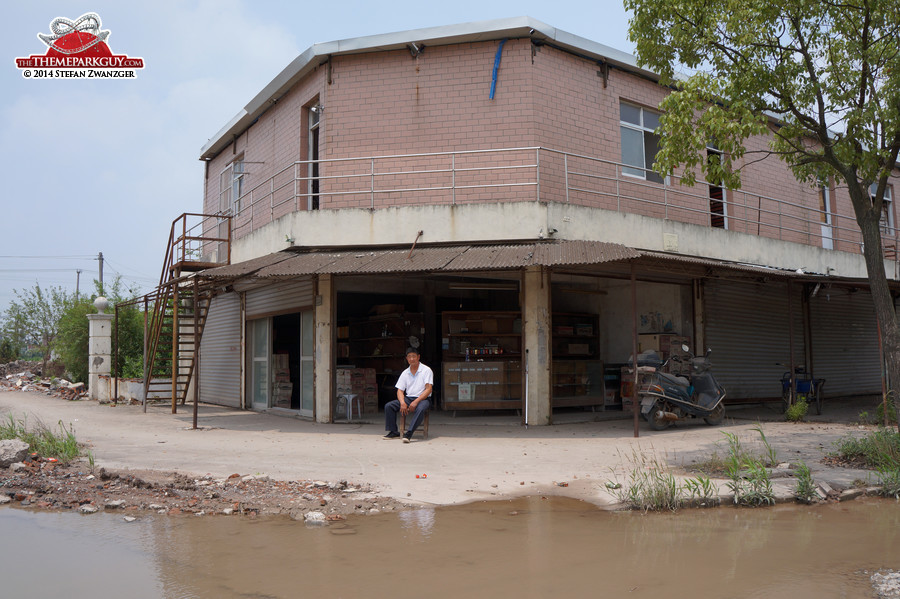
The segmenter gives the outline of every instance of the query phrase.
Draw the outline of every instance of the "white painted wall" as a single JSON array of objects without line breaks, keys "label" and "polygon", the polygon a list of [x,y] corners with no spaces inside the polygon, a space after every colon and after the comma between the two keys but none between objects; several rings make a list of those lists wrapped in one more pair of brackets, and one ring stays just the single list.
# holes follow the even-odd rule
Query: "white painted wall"
[{"label": "white painted wall", "polygon": [[[418,243],[521,240],[538,238],[541,231],[557,228],[554,238],[596,240],[618,243],[643,250],[665,251],[664,236],[677,243],[677,253],[744,263],[848,277],[863,278],[867,276],[862,255],[825,249],[713,228],[606,210],[558,203],[517,202],[435,206],[400,207],[376,210],[360,209],[327,210],[291,213],[234,242],[232,260],[239,262],[287,248],[286,237],[294,239],[297,246],[316,246],[412,244],[418,231],[424,231]],[[894,262],[884,261],[889,278],[897,279]]]}]

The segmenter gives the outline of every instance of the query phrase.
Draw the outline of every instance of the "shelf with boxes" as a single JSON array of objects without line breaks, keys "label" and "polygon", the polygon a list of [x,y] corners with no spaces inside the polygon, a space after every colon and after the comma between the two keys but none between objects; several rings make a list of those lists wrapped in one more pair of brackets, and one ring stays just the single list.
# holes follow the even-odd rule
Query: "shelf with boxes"
[{"label": "shelf with boxes", "polygon": [[[388,314],[378,314],[368,317],[350,319],[337,326],[337,357],[339,361],[348,360],[357,363],[362,359],[388,360],[399,357],[401,364],[405,364],[405,350],[413,342],[421,344],[424,334],[423,318],[421,313],[400,312]],[[378,370],[378,366],[373,366]]]},{"label": "shelf with boxes", "polygon": [[[383,306],[375,306],[383,313],[376,313],[366,317],[351,318],[338,323],[337,331],[337,367],[352,367],[372,370],[375,374],[376,380],[372,384],[375,389],[374,407],[366,405],[366,411],[376,412],[381,404],[394,398],[393,387],[399,375],[407,366],[405,355],[406,350],[409,346],[418,344],[421,348],[424,337],[424,322],[422,313],[402,312],[403,307],[389,305],[388,308],[402,310],[393,312],[386,312]],[[379,399],[379,389],[383,396]]]},{"label": "shelf with boxes", "polygon": [[273,382],[272,399],[272,407],[285,408],[290,409],[292,404],[293,386],[290,375],[289,358],[289,353],[277,353],[272,355]]},{"label": "shelf with boxes", "polygon": [[442,396],[443,408],[449,410],[472,409],[520,409],[522,404],[522,321],[520,313],[499,311],[484,312],[443,312],[442,317]]},{"label": "shelf with boxes", "polygon": [[605,406],[604,366],[600,358],[599,315],[579,313],[552,313],[552,337],[553,359],[551,367],[551,394],[553,407],[586,407]]},{"label": "shelf with boxes", "polygon": [[367,413],[374,413],[378,411],[378,391],[376,371],[372,368],[350,368],[337,366],[336,375],[335,407],[341,396],[352,394],[362,399],[362,412]]}]

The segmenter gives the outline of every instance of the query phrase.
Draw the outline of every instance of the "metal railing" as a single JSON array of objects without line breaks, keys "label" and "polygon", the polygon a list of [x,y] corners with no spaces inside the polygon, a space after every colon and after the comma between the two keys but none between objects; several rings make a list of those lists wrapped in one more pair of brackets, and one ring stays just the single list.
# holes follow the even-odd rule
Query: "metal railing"
[{"label": "metal railing", "polygon": [[[710,183],[699,180],[693,188],[682,184],[679,176],[670,176],[660,184],[647,179],[647,170],[608,160],[541,147],[514,148],[325,159],[317,161],[319,176],[310,176],[312,161],[296,161],[268,175],[225,208],[221,214],[232,217],[233,238],[239,238],[289,212],[317,209],[367,208],[376,209],[408,205],[452,205],[483,202],[562,202],[720,228],[758,236],[859,253],[863,242],[854,217],[825,212],[818,207],[818,190],[805,191],[804,204],[743,190],[724,189],[721,214],[711,210]],[[897,259],[897,229],[883,230],[886,255]]]}]

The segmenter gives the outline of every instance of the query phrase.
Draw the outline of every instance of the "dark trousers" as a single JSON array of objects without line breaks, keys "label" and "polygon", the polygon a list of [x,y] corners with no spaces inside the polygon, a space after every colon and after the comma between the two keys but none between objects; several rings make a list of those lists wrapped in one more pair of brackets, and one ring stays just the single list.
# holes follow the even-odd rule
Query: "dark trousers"
[{"label": "dark trousers", "polygon": [[[418,403],[411,418],[407,418],[408,432],[411,434],[420,426],[424,419],[425,413],[429,409],[431,404],[430,399],[426,398]],[[385,426],[387,431],[394,432],[398,432],[397,421],[397,416],[400,410],[400,402],[397,398],[385,404]],[[417,398],[414,397],[406,397],[405,401],[408,406]]]}]

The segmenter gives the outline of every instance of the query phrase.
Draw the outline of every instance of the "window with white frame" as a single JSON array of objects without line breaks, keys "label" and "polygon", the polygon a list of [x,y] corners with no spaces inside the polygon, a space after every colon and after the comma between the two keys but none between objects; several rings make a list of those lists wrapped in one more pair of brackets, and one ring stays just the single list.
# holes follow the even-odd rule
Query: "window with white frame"
[{"label": "window with white frame", "polygon": [[659,183],[663,183],[663,178],[657,173],[651,170],[659,147],[660,138],[654,131],[659,125],[660,114],[656,112],[625,102],[620,102],[620,122],[622,163],[629,166],[623,167],[623,173]]},{"label": "window with white frame", "polygon": [[220,173],[220,204],[219,208],[222,213],[229,213],[236,216],[240,211],[241,207],[241,197],[244,193],[244,182],[245,170],[243,156],[239,156]]},{"label": "window with white frame", "polygon": [[[883,235],[894,235],[894,219],[892,203],[892,190],[891,186],[886,186],[882,206],[882,213],[880,219],[880,224]],[[869,189],[870,196],[874,199],[879,184],[873,183]]]}]

